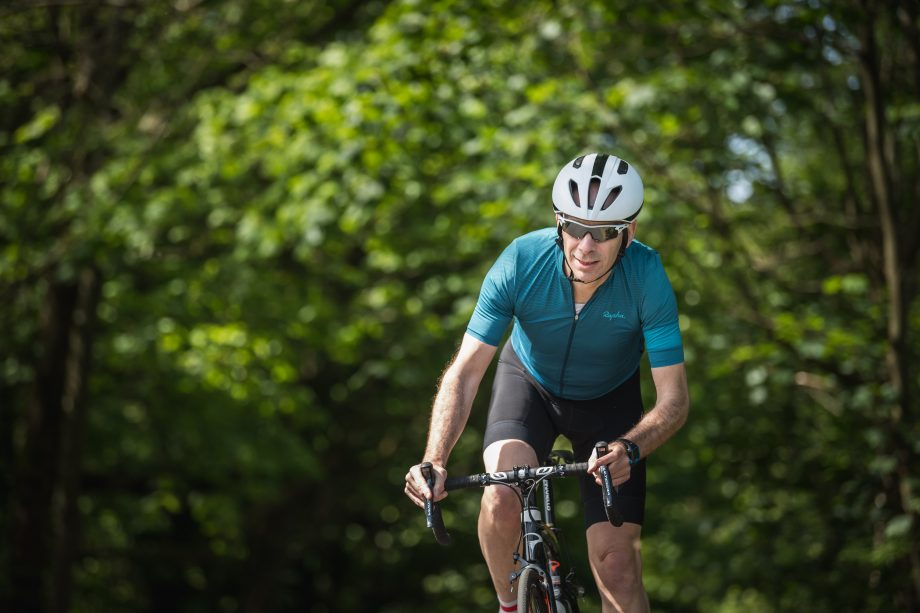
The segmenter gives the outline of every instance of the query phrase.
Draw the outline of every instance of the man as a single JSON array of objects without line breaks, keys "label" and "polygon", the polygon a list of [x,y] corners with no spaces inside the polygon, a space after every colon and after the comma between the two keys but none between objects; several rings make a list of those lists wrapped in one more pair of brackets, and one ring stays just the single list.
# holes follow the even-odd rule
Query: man
[{"label": "man", "polygon": [[[612,155],[590,154],[576,158],[558,173],[552,194],[557,226],[518,237],[500,256],[487,275],[461,346],[443,376],[433,405],[429,435],[423,460],[433,463],[436,476],[433,491],[428,488],[416,464],[406,476],[405,494],[416,504],[443,499],[447,460],[466,423],[475,395],[506,328],[513,321],[511,337],[502,350],[495,376],[483,449],[485,471],[494,472],[518,465],[540,465],[560,433],[571,439],[577,461],[589,460],[589,474],[581,484],[590,563],[603,603],[603,611],[644,612],[650,609],[641,578],[640,536],[645,507],[646,457],[673,435],[687,419],[689,400],[675,297],[657,252],[633,239],[645,193],[635,167]],[[516,568],[511,556],[519,539],[520,503],[508,488],[496,487],[484,489],[479,524],[480,543],[503,612],[517,610],[508,576]],[[597,470],[608,464],[626,522],[617,529],[605,517]],[[644,415],[639,383],[639,364],[643,350],[648,352],[656,394],[655,405]],[[597,459],[592,453],[595,441],[611,441],[609,454]]]}]

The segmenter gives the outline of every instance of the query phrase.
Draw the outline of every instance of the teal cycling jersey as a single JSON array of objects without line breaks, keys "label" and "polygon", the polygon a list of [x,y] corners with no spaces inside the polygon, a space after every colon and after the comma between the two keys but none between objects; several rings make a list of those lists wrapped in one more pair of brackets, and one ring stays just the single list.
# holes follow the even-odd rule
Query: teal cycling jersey
[{"label": "teal cycling jersey", "polygon": [[497,346],[512,320],[513,326],[510,341],[521,362],[540,384],[556,396],[577,400],[597,398],[613,390],[634,374],[646,350],[652,367],[680,364],[684,360],[675,295],[657,252],[634,239],[614,267],[612,275],[606,279],[576,315],[572,283],[564,272],[562,251],[556,244],[556,229],[548,228],[526,234],[513,241],[498,258],[486,276],[466,332],[486,344]]}]

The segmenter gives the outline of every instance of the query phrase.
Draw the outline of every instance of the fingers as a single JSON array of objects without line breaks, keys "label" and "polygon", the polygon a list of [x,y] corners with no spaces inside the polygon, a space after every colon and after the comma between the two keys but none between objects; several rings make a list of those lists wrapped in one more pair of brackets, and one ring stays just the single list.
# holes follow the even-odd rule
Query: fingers
[{"label": "fingers", "polygon": [[624,449],[621,445],[614,445],[606,455],[596,458],[594,452],[589,460],[588,473],[595,475],[595,482],[600,486],[601,480],[599,473],[600,466],[606,465],[610,471],[612,484],[616,487],[628,481],[631,475],[631,467]]},{"label": "fingers", "polygon": [[421,497],[407,484],[404,489],[404,491],[407,496],[416,506],[420,508],[424,508],[425,504],[425,498]]},{"label": "fingers", "polygon": [[427,485],[418,465],[411,467],[405,478],[405,493],[416,506],[424,507],[425,500],[431,498],[431,492]]},{"label": "fingers", "polygon": [[447,474],[445,469],[437,464],[432,466],[434,477],[434,490],[429,492],[432,500],[437,502],[443,499],[448,495],[444,488]]},{"label": "fingers", "polygon": [[[610,469],[612,486],[617,487],[628,481],[631,475],[631,468],[627,463],[625,470],[614,471],[613,465],[608,465]],[[599,473],[595,473],[595,481],[600,487],[601,483]]]},{"label": "fingers", "polygon": [[608,465],[611,469],[612,474],[616,466],[622,463],[617,461],[621,459],[625,461],[626,466],[628,466],[628,459],[621,445],[615,445],[607,454],[597,459],[596,452],[592,452],[592,454],[588,461],[588,473],[596,475],[598,470],[601,465]]},{"label": "fingers", "polygon": [[408,484],[414,487],[415,492],[421,497],[429,499],[431,498],[431,491],[424,476],[421,473],[420,465],[412,466],[406,478]]},{"label": "fingers", "polygon": [[419,465],[412,466],[405,477],[405,483],[404,491],[407,496],[415,505],[424,508],[426,500],[431,500],[438,501],[446,497],[447,493],[444,490],[444,484],[446,476],[446,472],[442,467],[435,465],[432,467],[435,484],[433,489],[428,487],[426,480],[423,476]]}]

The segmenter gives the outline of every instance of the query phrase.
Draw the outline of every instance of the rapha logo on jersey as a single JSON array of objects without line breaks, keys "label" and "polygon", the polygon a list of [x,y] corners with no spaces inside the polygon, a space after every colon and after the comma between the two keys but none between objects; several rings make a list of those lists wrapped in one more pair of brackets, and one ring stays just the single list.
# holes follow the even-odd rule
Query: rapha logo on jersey
[{"label": "rapha logo on jersey", "polygon": [[608,311],[603,312],[603,317],[609,320],[618,319],[625,319],[625,315],[621,312],[611,313]]}]

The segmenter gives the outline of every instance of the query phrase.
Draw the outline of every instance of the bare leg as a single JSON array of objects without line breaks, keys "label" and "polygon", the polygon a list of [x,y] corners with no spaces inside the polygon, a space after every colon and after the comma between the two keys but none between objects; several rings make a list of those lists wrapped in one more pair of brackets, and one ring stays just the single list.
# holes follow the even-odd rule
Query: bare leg
[{"label": "bare leg", "polygon": [[[520,526],[521,506],[518,498],[512,490],[503,486],[491,486],[484,489],[478,525],[479,540],[485,560],[487,564],[499,599],[508,602],[516,600],[516,592],[512,593],[509,575],[518,568],[512,557],[520,538]],[[537,466],[537,459],[534,450],[520,439],[494,442],[484,452],[483,456],[486,472],[494,472],[524,465]]]},{"label": "bare leg", "polygon": [[603,613],[646,613],[650,610],[648,598],[642,583],[641,555],[640,548],[641,526],[631,523],[626,523],[618,529],[607,522],[593,524],[587,529],[587,537],[590,563],[602,599]]}]

